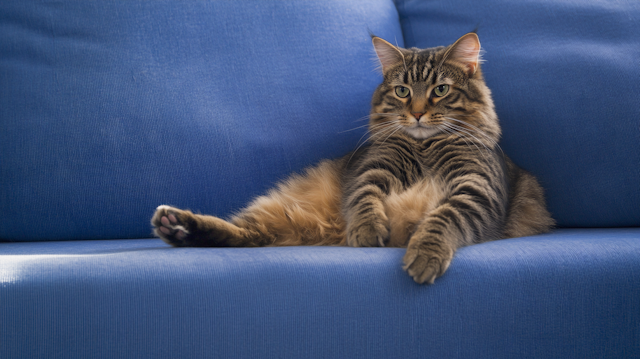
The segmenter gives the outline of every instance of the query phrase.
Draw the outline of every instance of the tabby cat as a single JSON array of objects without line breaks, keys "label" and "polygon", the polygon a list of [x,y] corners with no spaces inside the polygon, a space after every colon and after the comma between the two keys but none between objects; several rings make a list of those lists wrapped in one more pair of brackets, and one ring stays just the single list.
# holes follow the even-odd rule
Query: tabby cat
[{"label": "tabby cat", "polygon": [[417,283],[431,283],[447,269],[457,248],[490,240],[531,235],[549,231],[554,222],[546,208],[543,190],[534,177],[518,167],[505,155],[497,144],[501,131],[489,90],[480,71],[480,44],[476,33],[468,33],[450,46],[424,49],[397,47],[376,36],[371,39],[381,65],[384,79],[373,95],[368,144],[339,159],[323,161],[301,174],[296,174],[253,202],[228,221],[163,205],[158,207],[152,219],[155,234],[173,246],[253,246],[330,245],[407,247],[403,267]]}]

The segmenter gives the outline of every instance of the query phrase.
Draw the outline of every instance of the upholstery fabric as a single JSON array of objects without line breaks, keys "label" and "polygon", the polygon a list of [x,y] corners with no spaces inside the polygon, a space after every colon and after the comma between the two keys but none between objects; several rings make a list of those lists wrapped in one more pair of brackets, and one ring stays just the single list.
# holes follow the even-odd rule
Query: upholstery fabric
[{"label": "upholstery fabric", "polygon": [[547,235],[498,241],[460,249],[447,272],[431,286],[416,285],[401,269],[402,248],[295,247],[273,248],[172,248],[158,240],[80,241],[28,243],[0,243],[0,358],[15,358],[435,358],[630,358],[640,356],[640,229],[566,229]]},{"label": "upholstery fabric", "polygon": [[369,31],[403,43],[397,12],[391,0],[357,1],[141,1],[11,1],[0,1],[0,211],[5,215],[0,224],[0,239],[10,241],[88,239],[139,238],[151,236],[149,219],[157,205],[167,204],[225,217],[291,173],[324,158],[340,156],[354,149],[364,132],[362,119],[368,114],[370,97],[382,77],[376,71]]},{"label": "upholstery fabric", "polygon": [[518,1],[495,0],[481,1],[456,0],[448,1],[426,1],[396,0],[406,46],[429,47],[449,44],[464,34],[477,28],[484,53],[483,73],[492,92],[503,130],[502,148],[516,163],[535,174],[545,187],[550,210],[561,227],[601,227],[640,226],[640,32],[640,2],[633,0],[610,1],[550,0]]},{"label": "upholstery fabric", "polygon": [[[530,1],[290,0],[127,0],[72,1],[2,0],[0,4],[0,331],[0,358],[531,358],[640,358],[640,140],[638,94],[640,3],[628,0],[615,1],[537,0]],[[637,226],[611,229],[560,229],[545,235],[490,242],[459,249],[447,272],[431,286],[418,285],[401,269],[404,249],[325,247],[237,248],[174,248],[151,236],[149,219],[157,204],[170,204],[224,217],[287,175],[323,158],[337,156],[353,149],[363,138],[370,97],[378,81],[368,32],[402,45],[426,47],[447,44],[477,26],[486,54],[483,69],[494,94],[504,130],[503,148],[518,163],[541,178],[553,213],[562,226]]]}]

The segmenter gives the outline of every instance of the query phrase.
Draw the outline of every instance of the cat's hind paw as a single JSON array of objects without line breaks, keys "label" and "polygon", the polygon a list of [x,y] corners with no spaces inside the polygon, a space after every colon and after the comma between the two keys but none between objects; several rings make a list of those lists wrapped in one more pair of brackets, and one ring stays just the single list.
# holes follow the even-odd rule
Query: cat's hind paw
[{"label": "cat's hind paw", "polygon": [[181,210],[176,208],[165,205],[161,205],[156,210],[151,222],[154,227],[154,234],[159,237],[167,243],[176,246],[188,246],[190,234],[189,215],[193,215],[190,212]]}]

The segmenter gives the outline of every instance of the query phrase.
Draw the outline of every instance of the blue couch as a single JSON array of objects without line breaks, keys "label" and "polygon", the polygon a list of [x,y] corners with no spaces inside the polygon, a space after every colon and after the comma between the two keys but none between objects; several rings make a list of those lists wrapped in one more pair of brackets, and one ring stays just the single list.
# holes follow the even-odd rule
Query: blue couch
[{"label": "blue couch", "polygon": [[[8,0],[0,2],[0,329],[0,358],[640,358],[640,26],[640,3],[636,0],[604,1],[550,0],[541,1],[461,0],[431,1],[391,0],[73,1]],[[550,234],[485,243],[460,249],[446,274],[428,286],[417,285],[401,268],[402,249],[322,247],[251,248],[173,248],[152,237],[149,221],[157,205],[166,204],[225,217],[286,176],[326,157],[336,157],[354,149],[363,140],[371,93],[382,78],[375,70],[369,32],[405,47],[444,46],[477,27],[484,52],[483,71],[493,94],[503,129],[502,148],[521,166],[540,178],[558,228]]]}]

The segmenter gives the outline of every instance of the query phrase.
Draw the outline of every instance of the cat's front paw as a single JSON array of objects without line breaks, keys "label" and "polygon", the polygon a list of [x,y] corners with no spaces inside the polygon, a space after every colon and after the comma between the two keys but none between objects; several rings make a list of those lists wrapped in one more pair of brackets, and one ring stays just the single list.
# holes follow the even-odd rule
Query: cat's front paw
[{"label": "cat's front paw", "polygon": [[410,242],[403,260],[404,264],[404,269],[417,283],[422,284],[424,283],[433,284],[436,278],[442,275],[448,268],[453,257],[455,250],[445,243],[435,240],[431,241],[426,239],[414,242]]},{"label": "cat's front paw", "polygon": [[383,247],[389,242],[389,229],[383,219],[377,219],[375,220],[369,220],[352,227],[353,228],[348,229],[347,238],[347,245],[354,247],[374,247],[378,246]]},{"label": "cat's front paw", "polygon": [[193,215],[191,212],[185,211],[172,207],[164,205],[160,205],[156,210],[151,222],[154,227],[154,234],[159,237],[167,243],[176,246],[187,246],[191,245],[191,239],[192,235],[190,227],[193,227]]}]

